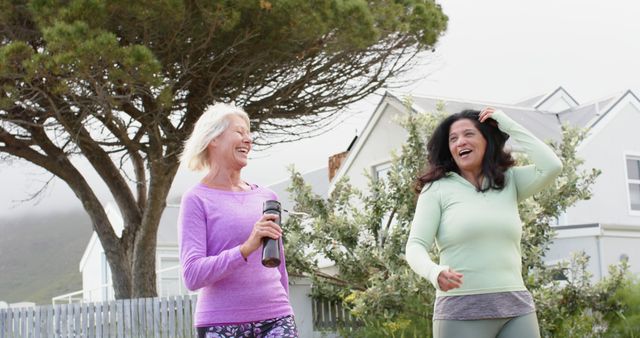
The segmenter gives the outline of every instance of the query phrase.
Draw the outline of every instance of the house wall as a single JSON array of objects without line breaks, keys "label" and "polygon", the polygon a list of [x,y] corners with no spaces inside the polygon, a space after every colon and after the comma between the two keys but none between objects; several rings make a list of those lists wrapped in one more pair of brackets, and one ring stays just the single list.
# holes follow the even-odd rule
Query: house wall
[{"label": "house wall", "polygon": [[289,296],[292,308],[294,312],[296,324],[300,337],[311,337],[313,333],[312,301],[310,297],[312,285],[310,280],[308,278],[298,277],[292,277],[290,280]]},{"label": "house wall", "polygon": [[398,151],[406,139],[407,133],[405,129],[398,124],[397,118],[407,114],[393,104],[386,102],[383,112],[373,126],[372,132],[368,135],[367,139],[359,139],[357,143],[363,143],[358,153],[344,173],[345,176],[348,176],[352,185],[360,189],[365,190],[368,185],[368,180],[364,174],[366,172],[372,175],[372,167],[376,165],[391,161],[391,151]]},{"label": "house wall", "polygon": [[619,264],[624,257],[628,258],[629,268],[630,272],[636,274],[640,273],[640,257],[636,254],[640,232],[636,231],[628,231],[618,234],[605,230],[602,234],[581,236],[573,236],[558,238],[554,239],[550,246],[550,249],[545,256],[545,262],[550,265],[562,261],[568,261],[572,253],[583,251],[589,258],[587,269],[592,275],[593,282],[607,276],[610,266]]},{"label": "house wall", "polygon": [[602,238],[602,263],[603,273],[606,275],[610,265],[618,264],[624,256],[628,257],[629,268],[631,273],[638,274],[640,273],[640,257],[638,254],[639,237],[629,237],[607,236]]},{"label": "house wall", "polygon": [[585,160],[583,168],[596,168],[602,171],[592,189],[593,196],[590,200],[578,202],[575,206],[567,210],[566,215],[567,224],[597,223],[606,224],[640,225],[640,215],[631,215],[629,209],[628,189],[626,180],[625,161],[624,153],[631,151],[640,154],[640,138],[638,134],[638,126],[640,126],[640,110],[629,102],[619,108],[619,112],[610,111],[611,119],[600,121],[605,124],[580,146],[578,155]]},{"label": "house wall", "polygon": [[[84,294],[83,298],[87,301],[92,301],[90,291],[99,288],[101,283],[101,247],[98,245],[93,245],[88,249],[89,251],[86,257],[85,264],[82,270],[82,282]],[[94,243],[94,239],[95,233],[91,237],[90,243]]]},{"label": "house wall", "polygon": [[[81,262],[80,271],[82,275],[83,283],[82,289],[83,293],[83,299],[86,301],[104,301],[114,299],[114,292],[112,287],[103,288],[104,284],[111,284],[111,274],[103,249],[95,231],[90,239],[84,254],[85,260]],[[116,234],[120,236],[123,229],[123,222],[118,208],[113,203],[108,203],[105,207],[106,214],[110,221]]]},{"label": "house wall", "polygon": [[593,275],[594,280],[597,280],[601,278],[600,269],[600,263],[601,259],[599,246],[601,245],[597,236],[578,236],[580,237],[558,238],[554,239],[550,246],[549,250],[545,256],[544,262],[550,265],[558,263],[560,261],[568,261],[572,254],[572,253],[577,252],[584,251],[586,255],[590,258],[587,268]]},{"label": "house wall", "polygon": [[104,251],[96,234],[93,233],[81,261],[80,271],[82,276],[82,296],[84,301],[91,302],[104,301],[113,299],[114,292],[112,287],[105,288],[104,285],[111,282],[111,275],[110,271],[107,267],[108,265]]}]

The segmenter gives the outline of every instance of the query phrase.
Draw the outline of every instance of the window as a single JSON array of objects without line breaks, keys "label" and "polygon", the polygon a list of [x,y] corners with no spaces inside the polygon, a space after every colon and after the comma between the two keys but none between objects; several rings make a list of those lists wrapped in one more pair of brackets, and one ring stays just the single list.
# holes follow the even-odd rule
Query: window
[{"label": "window", "polygon": [[627,156],[626,160],[627,178],[629,192],[630,210],[636,212],[640,212],[640,156]]},{"label": "window", "polygon": [[390,172],[391,168],[391,162],[386,162],[373,166],[373,168],[374,180],[385,180],[385,182],[388,178],[388,173]]}]

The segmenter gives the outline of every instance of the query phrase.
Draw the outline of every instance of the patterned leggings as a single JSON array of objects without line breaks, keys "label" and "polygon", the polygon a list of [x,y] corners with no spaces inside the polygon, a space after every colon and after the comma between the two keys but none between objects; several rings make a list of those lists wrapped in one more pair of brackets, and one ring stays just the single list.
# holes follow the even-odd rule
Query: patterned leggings
[{"label": "patterned leggings", "polygon": [[294,319],[292,315],[281,317],[255,322],[242,323],[222,325],[217,325],[197,328],[198,338],[225,338],[234,337],[257,338],[278,338],[283,337],[294,338],[298,338],[298,335]]}]

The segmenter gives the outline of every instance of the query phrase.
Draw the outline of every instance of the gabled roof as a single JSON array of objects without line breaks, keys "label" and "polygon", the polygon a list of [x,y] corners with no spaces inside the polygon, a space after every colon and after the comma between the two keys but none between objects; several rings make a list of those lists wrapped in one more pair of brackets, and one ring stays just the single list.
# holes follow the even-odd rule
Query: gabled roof
[{"label": "gabled roof", "polygon": [[612,96],[607,98],[579,106],[573,109],[569,109],[560,113],[559,118],[562,123],[567,123],[573,126],[577,126],[583,128],[589,128],[595,119],[605,114],[613,105],[617,96]]},{"label": "gabled roof", "polygon": [[[406,108],[403,104],[403,102],[387,90],[376,107],[373,113],[367,122],[361,134],[355,140],[355,144],[350,145],[351,150],[336,173],[333,179],[329,184],[329,193],[333,190],[335,183],[343,176],[350,167],[368,138],[381,116],[385,112],[388,105],[393,105],[402,110],[406,110]],[[419,108],[414,104],[411,108],[412,112],[418,112]]]},{"label": "gabled roof", "polygon": [[413,97],[414,104],[419,107],[421,112],[431,112],[435,111],[436,105],[440,102],[444,103],[446,112],[453,113],[468,109],[480,110],[488,106],[502,110],[513,119],[517,122],[527,127],[534,135],[543,140],[552,140],[557,141],[561,139],[561,129],[557,117],[553,114],[544,113],[528,107],[521,107],[505,104],[464,100],[421,96],[423,97]]},{"label": "gabled roof", "polygon": [[636,102],[640,104],[640,97],[639,99],[637,95],[630,90],[626,90],[623,94],[619,96],[620,97],[608,107],[606,109],[603,113],[598,116],[597,117],[588,127],[590,128],[601,122],[605,116],[609,114],[612,111],[622,102],[626,99],[629,99]]},{"label": "gabled roof", "polygon": [[84,251],[80,261],[79,264],[79,271],[81,272],[83,271],[88,259],[90,254],[93,250],[95,245],[99,242],[98,239],[96,232],[94,231],[91,236],[89,241]]},{"label": "gabled roof", "polygon": [[640,98],[630,90],[628,90],[623,93],[606,101],[607,105],[601,109],[599,114],[594,114],[593,118],[587,122],[587,123],[584,127],[589,129],[590,131],[589,135],[583,140],[579,146],[579,148],[587,146],[595,137],[610,121],[614,120],[617,115],[621,112],[626,105],[630,104],[636,107],[637,110],[640,111]]},{"label": "gabled roof", "polygon": [[[329,185],[328,174],[328,167],[324,166],[301,174],[304,179],[305,183],[311,186],[312,192],[323,198],[327,198],[327,189]],[[287,178],[269,185],[267,187],[276,193],[280,202],[281,202],[283,208],[289,211],[293,211],[294,203],[291,199],[287,190],[291,184],[291,178]]]},{"label": "gabled roof", "polygon": [[[618,108],[620,104],[628,99],[634,101],[640,106],[640,100],[630,89],[621,95],[610,96],[596,101],[581,105],[562,87],[559,87],[548,95],[539,95],[515,104],[507,104],[438,97],[409,95],[412,103],[411,112],[435,112],[438,104],[444,103],[446,112],[452,113],[467,109],[480,109],[489,106],[502,110],[513,119],[524,126],[540,139],[547,140],[560,141],[562,137],[561,125],[565,123],[576,127],[592,129]],[[400,94],[386,92],[375,109],[353,148],[341,166],[330,184],[329,192],[333,189],[335,183],[347,172],[371,133],[376,124],[389,105],[393,105],[399,109],[407,111]],[[568,108],[557,112],[538,109],[548,107],[561,107],[564,103]]]},{"label": "gabled roof", "polygon": [[554,105],[554,101],[561,101],[569,107],[574,107],[579,106],[579,103],[561,86],[549,94],[540,99],[533,107],[538,110],[551,111],[553,110],[550,107]]}]

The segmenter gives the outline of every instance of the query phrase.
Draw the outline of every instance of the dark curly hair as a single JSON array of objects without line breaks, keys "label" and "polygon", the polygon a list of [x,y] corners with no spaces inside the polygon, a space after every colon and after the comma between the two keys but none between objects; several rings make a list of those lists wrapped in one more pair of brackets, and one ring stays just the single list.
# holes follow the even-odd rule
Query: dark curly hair
[{"label": "dark curly hair", "polygon": [[490,189],[500,190],[504,188],[505,180],[505,171],[516,163],[510,154],[504,151],[504,147],[509,135],[499,130],[497,121],[490,119],[481,124],[479,118],[480,110],[463,110],[444,119],[435,129],[427,145],[428,152],[426,169],[418,177],[415,186],[416,193],[420,193],[425,185],[443,178],[449,172],[461,173],[449,150],[449,133],[452,123],[462,119],[470,119],[486,140],[486,148],[482,163],[482,173],[489,183],[485,188],[478,188],[478,191],[484,192]]}]

